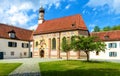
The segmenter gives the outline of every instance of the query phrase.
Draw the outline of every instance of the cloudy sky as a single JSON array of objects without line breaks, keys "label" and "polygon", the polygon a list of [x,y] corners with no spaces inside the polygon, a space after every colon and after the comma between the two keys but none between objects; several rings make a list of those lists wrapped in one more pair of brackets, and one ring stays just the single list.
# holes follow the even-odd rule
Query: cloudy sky
[{"label": "cloudy sky", "polygon": [[95,25],[97,25],[101,28],[103,28],[105,26],[113,26],[119,24],[120,24],[120,0],[0,0],[0,23],[3,23],[12,25],[28,29],[35,29],[37,27],[38,19],[38,11],[41,5],[42,6],[45,8],[45,20],[48,20],[61,17],[77,14],[81,14],[89,30],[92,31]]}]

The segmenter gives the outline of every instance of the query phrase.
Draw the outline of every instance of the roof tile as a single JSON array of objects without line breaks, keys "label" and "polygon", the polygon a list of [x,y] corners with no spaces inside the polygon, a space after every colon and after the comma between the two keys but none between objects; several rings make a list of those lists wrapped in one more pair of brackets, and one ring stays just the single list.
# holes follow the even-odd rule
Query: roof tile
[{"label": "roof tile", "polygon": [[[53,32],[58,32],[70,30],[78,29],[87,30],[87,28],[81,16],[82,15],[77,14],[76,15],[64,17],[63,18],[59,18],[51,20],[47,20],[43,22],[43,23],[38,25],[37,29],[35,30],[34,35],[39,34],[41,34]],[[73,23],[75,26],[72,26]]]},{"label": "roof tile", "polygon": [[13,30],[15,31],[16,36],[17,40],[20,40],[29,41],[34,39],[32,37],[33,31],[24,29],[18,27],[12,26],[5,24],[1,24],[0,22],[0,38],[4,38],[11,39],[8,34],[8,32],[9,32]]}]

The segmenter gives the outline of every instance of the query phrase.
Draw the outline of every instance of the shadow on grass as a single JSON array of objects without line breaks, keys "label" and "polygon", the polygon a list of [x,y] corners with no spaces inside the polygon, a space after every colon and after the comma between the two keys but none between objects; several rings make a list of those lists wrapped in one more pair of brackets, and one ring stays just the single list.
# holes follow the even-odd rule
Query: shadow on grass
[{"label": "shadow on grass", "polygon": [[115,69],[74,69],[76,70],[72,70],[62,71],[63,70],[59,71],[41,71],[41,75],[44,76],[120,76],[120,71]]}]

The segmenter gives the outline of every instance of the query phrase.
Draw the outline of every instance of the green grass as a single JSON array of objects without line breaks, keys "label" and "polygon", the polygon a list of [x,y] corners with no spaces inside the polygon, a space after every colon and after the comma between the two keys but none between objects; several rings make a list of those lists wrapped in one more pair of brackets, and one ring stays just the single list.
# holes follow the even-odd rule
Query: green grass
[{"label": "green grass", "polygon": [[6,76],[14,70],[19,66],[22,64],[20,63],[0,63],[0,76]]},{"label": "green grass", "polygon": [[79,61],[56,61],[52,62],[47,62],[39,63],[40,69],[42,76],[120,76],[120,64],[118,63],[103,62],[91,61],[93,62]]}]

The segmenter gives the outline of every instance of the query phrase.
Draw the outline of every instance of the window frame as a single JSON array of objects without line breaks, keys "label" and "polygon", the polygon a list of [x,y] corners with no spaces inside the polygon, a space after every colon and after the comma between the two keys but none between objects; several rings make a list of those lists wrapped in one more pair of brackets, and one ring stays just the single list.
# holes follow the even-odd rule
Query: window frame
[{"label": "window frame", "polygon": [[117,43],[108,43],[108,48],[117,48]]},{"label": "window frame", "polygon": [[117,52],[109,52],[109,57],[117,57]]},{"label": "window frame", "polygon": [[17,42],[8,42],[8,47],[17,47]]},{"label": "window frame", "polygon": [[52,50],[56,50],[56,38],[53,38],[52,41]]}]

